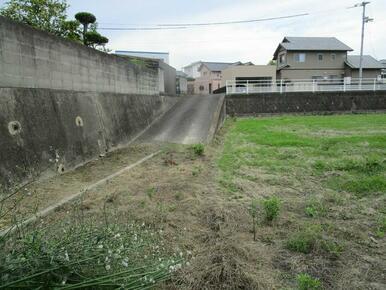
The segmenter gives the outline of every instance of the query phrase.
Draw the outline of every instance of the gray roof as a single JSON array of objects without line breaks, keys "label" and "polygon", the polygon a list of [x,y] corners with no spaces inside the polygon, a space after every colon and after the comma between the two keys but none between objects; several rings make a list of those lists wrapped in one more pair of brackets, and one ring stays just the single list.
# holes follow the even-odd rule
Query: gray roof
[{"label": "gray roof", "polygon": [[348,46],[334,37],[284,37],[283,41],[279,45],[275,52],[274,56],[276,57],[278,50],[282,47],[287,50],[304,51],[352,51],[353,49]]},{"label": "gray roof", "polygon": [[386,59],[382,59],[381,61],[380,59],[380,63],[384,66],[382,67],[386,68]]},{"label": "gray roof", "polygon": [[233,64],[233,63],[215,62],[202,62],[202,63],[199,69],[200,70],[204,64],[210,71],[221,71],[228,67],[229,66]]},{"label": "gray roof", "polygon": [[[363,55],[363,68],[366,69],[379,69],[383,68],[382,64],[370,55]],[[348,66],[355,69],[359,69],[360,57],[360,55],[349,55],[348,54],[347,59],[345,62]]]},{"label": "gray roof", "polygon": [[188,78],[188,75],[182,71],[178,70],[176,72],[176,76],[181,77]]}]

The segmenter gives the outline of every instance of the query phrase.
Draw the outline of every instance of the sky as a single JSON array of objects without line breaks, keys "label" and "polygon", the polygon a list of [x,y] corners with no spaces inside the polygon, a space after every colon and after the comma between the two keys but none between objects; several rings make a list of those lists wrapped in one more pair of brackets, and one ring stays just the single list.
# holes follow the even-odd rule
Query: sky
[{"label": "sky", "polygon": [[[108,49],[117,50],[160,51],[170,53],[170,64],[178,69],[195,61],[217,61],[222,62],[251,61],[256,64],[267,64],[279,43],[286,36],[315,36],[322,37],[331,36],[336,37],[355,50],[352,54],[360,54],[360,43],[362,7],[347,9],[360,1],[352,0],[236,0],[107,0],[66,0],[70,7],[68,11],[68,17],[73,18],[75,13],[82,11],[92,12],[96,17],[100,28],[107,27],[155,27],[159,24],[178,23],[220,22],[275,17],[297,14],[309,13],[308,16],[254,23],[225,25],[192,27],[185,29],[145,31],[112,31],[100,30],[101,33],[109,38]],[[378,59],[386,59],[386,0],[372,0],[366,9],[366,14],[375,20],[366,25],[364,52],[373,56]],[[0,0],[0,7],[6,1]]]}]

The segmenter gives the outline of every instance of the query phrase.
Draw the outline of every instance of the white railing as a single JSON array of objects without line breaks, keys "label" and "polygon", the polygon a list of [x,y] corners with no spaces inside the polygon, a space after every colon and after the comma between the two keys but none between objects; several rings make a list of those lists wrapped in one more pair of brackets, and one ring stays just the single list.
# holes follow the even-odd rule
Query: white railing
[{"label": "white railing", "polygon": [[248,80],[226,81],[226,94],[241,94],[270,93],[274,92],[278,93],[293,92],[313,92],[336,91],[369,91],[386,90],[386,79],[374,78],[352,79],[354,78],[346,78],[342,79],[313,79],[279,80],[274,81],[266,80]]}]

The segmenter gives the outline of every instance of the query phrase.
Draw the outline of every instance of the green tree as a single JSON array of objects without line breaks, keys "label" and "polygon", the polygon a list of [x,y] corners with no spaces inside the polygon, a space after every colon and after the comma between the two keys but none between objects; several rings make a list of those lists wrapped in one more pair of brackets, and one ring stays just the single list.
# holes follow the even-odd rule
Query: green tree
[{"label": "green tree", "polygon": [[47,31],[59,36],[65,36],[68,31],[65,28],[68,24],[66,20],[66,10],[68,6],[65,0],[9,0],[0,11],[0,15],[4,16],[16,21],[27,24],[36,28]]},{"label": "green tree", "polygon": [[87,44],[87,42],[86,35],[88,31],[88,28],[90,24],[94,24],[96,22],[96,18],[93,14],[86,12],[80,12],[75,15],[75,19],[80,22],[83,26],[83,41],[86,46]]},{"label": "green tree", "polygon": [[268,65],[276,65],[276,60],[270,60],[268,63]]},{"label": "green tree", "polygon": [[102,47],[109,42],[108,38],[103,36],[96,31],[87,31],[84,37],[84,44],[90,46],[94,48]]}]

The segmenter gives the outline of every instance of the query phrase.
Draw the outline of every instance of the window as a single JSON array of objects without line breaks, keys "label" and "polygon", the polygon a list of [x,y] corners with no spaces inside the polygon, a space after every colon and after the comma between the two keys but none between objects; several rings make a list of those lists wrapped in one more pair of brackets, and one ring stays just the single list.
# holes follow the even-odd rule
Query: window
[{"label": "window", "polygon": [[323,54],[318,54],[317,57],[318,61],[323,61]]},{"label": "window", "polygon": [[206,76],[207,74],[207,72],[203,72],[203,75]]},{"label": "window", "polygon": [[305,62],[306,56],[306,54],[304,53],[298,53],[294,55],[295,62],[297,62],[301,63]]},{"label": "window", "polygon": [[199,86],[199,90],[202,91],[204,90],[204,86],[200,85],[202,86]]},{"label": "window", "polygon": [[285,54],[281,54],[280,56],[279,54],[279,64],[284,64],[286,62],[285,58]]},{"label": "window", "polygon": [[334,61],[336,60],[336,54],[331,54],[331,60]]}]

